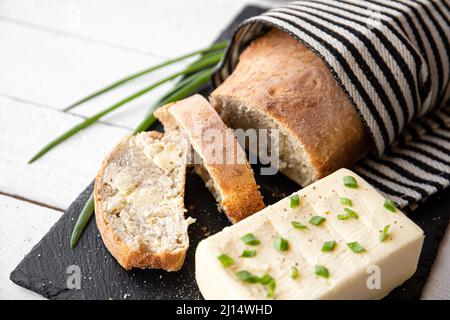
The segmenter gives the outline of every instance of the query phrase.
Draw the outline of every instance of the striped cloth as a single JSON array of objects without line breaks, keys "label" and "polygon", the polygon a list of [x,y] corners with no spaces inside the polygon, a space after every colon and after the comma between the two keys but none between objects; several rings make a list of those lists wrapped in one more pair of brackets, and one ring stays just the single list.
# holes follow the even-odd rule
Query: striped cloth
[{"label": "striped cloth", "polygon": [[403,207],[417,203],[449,185],[450,181],[450,33],[450,0],[306,0],[292,2],[245,21],[237,29],[224,58],[213,78],[214,85],[218,86],[231,74],[239,60],[239,55],[251,41],[274,27],[287,32],[318,55],[325,62],[361,117],[372,137],[376,148],[375,152],[358,163],[354,169],[388,197]]}]

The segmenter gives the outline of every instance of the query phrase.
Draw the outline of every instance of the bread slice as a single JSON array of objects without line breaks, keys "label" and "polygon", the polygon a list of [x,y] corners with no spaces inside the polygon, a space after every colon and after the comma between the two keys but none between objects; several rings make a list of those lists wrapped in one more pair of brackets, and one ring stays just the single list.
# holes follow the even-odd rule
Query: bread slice
[{"label": "bread slice", "polygon": [[188,145],[186,141],[175,132],[164,135],[157,132],[148,132],[128,136],[119,143],[105,159],[96,178],[94,190],[96,222],[102,238],[106,246],[122,267],[128,270],[134,267],[141,268],[156,268],[171,271],[177,271],[182,267],[189,244],[187,229],[194,220],[190,218],[184,219],[184,192]]},{"label": "bread slice", "polygon": [[238,64],[232,75],[211,94],[211,103],[218,112],[226,124],[234,128],[248,129],[275,128],[279,130],[280,171],[303,187],[342,167],[348,167],[368,153],[372,146],[372,142],[362,122],[345,94],[323,61],[311,51],[285,32],[273,30],[267,34],[255,40],[242,53]]},{"label": "bread slice", "polygon": [[247,160],[246,155],[235,138],[231,129],[227,128],[217,113],[201,95],[195,95],[178,102],[167,105],[157,110],[155,115],[164,125],[166,131],[180,131],[187,136],[196,154],[192,159],[197,173],[204,181],[206,185],[216,199],[220,209],[225,213],[231,222],[235,223],[264,208],[264,204],[258,186],[255,181],[253,172]]}]

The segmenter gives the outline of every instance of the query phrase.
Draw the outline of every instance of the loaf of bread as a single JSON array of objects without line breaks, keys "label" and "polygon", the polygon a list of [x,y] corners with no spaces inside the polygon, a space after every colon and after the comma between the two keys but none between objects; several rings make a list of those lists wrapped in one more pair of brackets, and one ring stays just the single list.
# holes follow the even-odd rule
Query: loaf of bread
[{"label": "loaf of bread", "polygon": [[279,128],[280,151],[280,171],[296,182],[303,186],[321,178],[342,167],[348,167],[368,153],[372,146],[372,142],[361,120],[345,94],[323,61],[311,51],[285,32],[274,30],[255,40],[244,51],[234,72],[211,94],[211,102],[226,124],[234,128]]},{"label": "loaf of bread", "polygon": [[195,95],[186,99],[160,108],[156,111],[155,115],[164,125],[166,132],[180,131],[187,137],[196,154],[191,158],[197,172],[216,199],[220,210],[224,212],[233,224],[264,208],[264,204],[253,174],[252,169],[247,161],[245,153],[236,140],[231,129],[227,128],[217,113],[201,95]]},{"label": "loaf of bread", "polygon": [[174,132],[164,135],[157,132],[140,133],[135,136],[130,135],[118,144],[110,154],[106,157],[96,178],[94,190],[96,222],[102,238],[106,246],[122,267],[128,270],[134,267],[141,268],[158,268],[170,271],[175,271],[180,269],[184,261],[189,242],[187,230],[193,219],[184,217],[184,192],[188,144],[181,136]]}]

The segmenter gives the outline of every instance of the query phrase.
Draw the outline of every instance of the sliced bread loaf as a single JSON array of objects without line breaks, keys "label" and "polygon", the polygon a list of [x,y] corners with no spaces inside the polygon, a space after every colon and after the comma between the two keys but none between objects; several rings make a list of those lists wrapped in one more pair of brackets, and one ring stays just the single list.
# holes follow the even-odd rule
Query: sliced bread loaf
[{"label": "sliced bread loaf", "polygon": [[174,132],[164,135],[157,132],[140,133],[135,136],[130,135],[120,142],[105,159],[96,178],[94,190],[96,222],[105,245],[122,267],[128,270],[134,267],[141,268],[155,268],[174,271],[181,269],[189,243],[187,229],[194,219],[184,217],[184,192],[188,145],[184,139]]},{"label": "sliced bread loaf", "polygon": [[279,137],[280,171],[296,182],[303,186],[321,178],[342,167],[347,167],[363,157],[372,147],[372,142],[353,106],[323,61],[318,56],[285,32],[274,30],[252,42],[241,55],[237,66],[231,76],[212,93],[211,102],[226,124],[233,128],[274,128],[279,129]]},{"label": "sliced bread loaf", "polygon": [[245,154],[233,134],[232,130],[226,127],[217,113],[203,97],[198,94],[178,102],[164,106],[156,111],[156,117],[164,124],[165,130],[171,132],[180,130],[189,140],[196,154],[191,158],[197,172],[216,199],[220,210],[224,211],[231,222],[235,223],[264,208],[264,204],[252,171]]}]

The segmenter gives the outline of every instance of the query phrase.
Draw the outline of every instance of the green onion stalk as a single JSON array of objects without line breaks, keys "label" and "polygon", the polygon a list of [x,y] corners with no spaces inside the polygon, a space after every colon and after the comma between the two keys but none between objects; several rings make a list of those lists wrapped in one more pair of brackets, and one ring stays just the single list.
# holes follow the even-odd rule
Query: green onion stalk
[{"label": "green onion stalk", "polygon": [[91,94],[87,96],[82,98],[63,109],[64,111],[68,111],[80,105],[105,93],[124,84],[142,76],[150,73],[157,70],[197,55],[205,55],[213,53],[216,51],[223,51],[226,47],[228,43],[227,41],[223,41],[215,44],[210,47],[192,52],[187,54],[182,55],[173,59],[168,60],[154,66],[145,69],[123,78],[118,80],[107,86],[98,90]]}]

